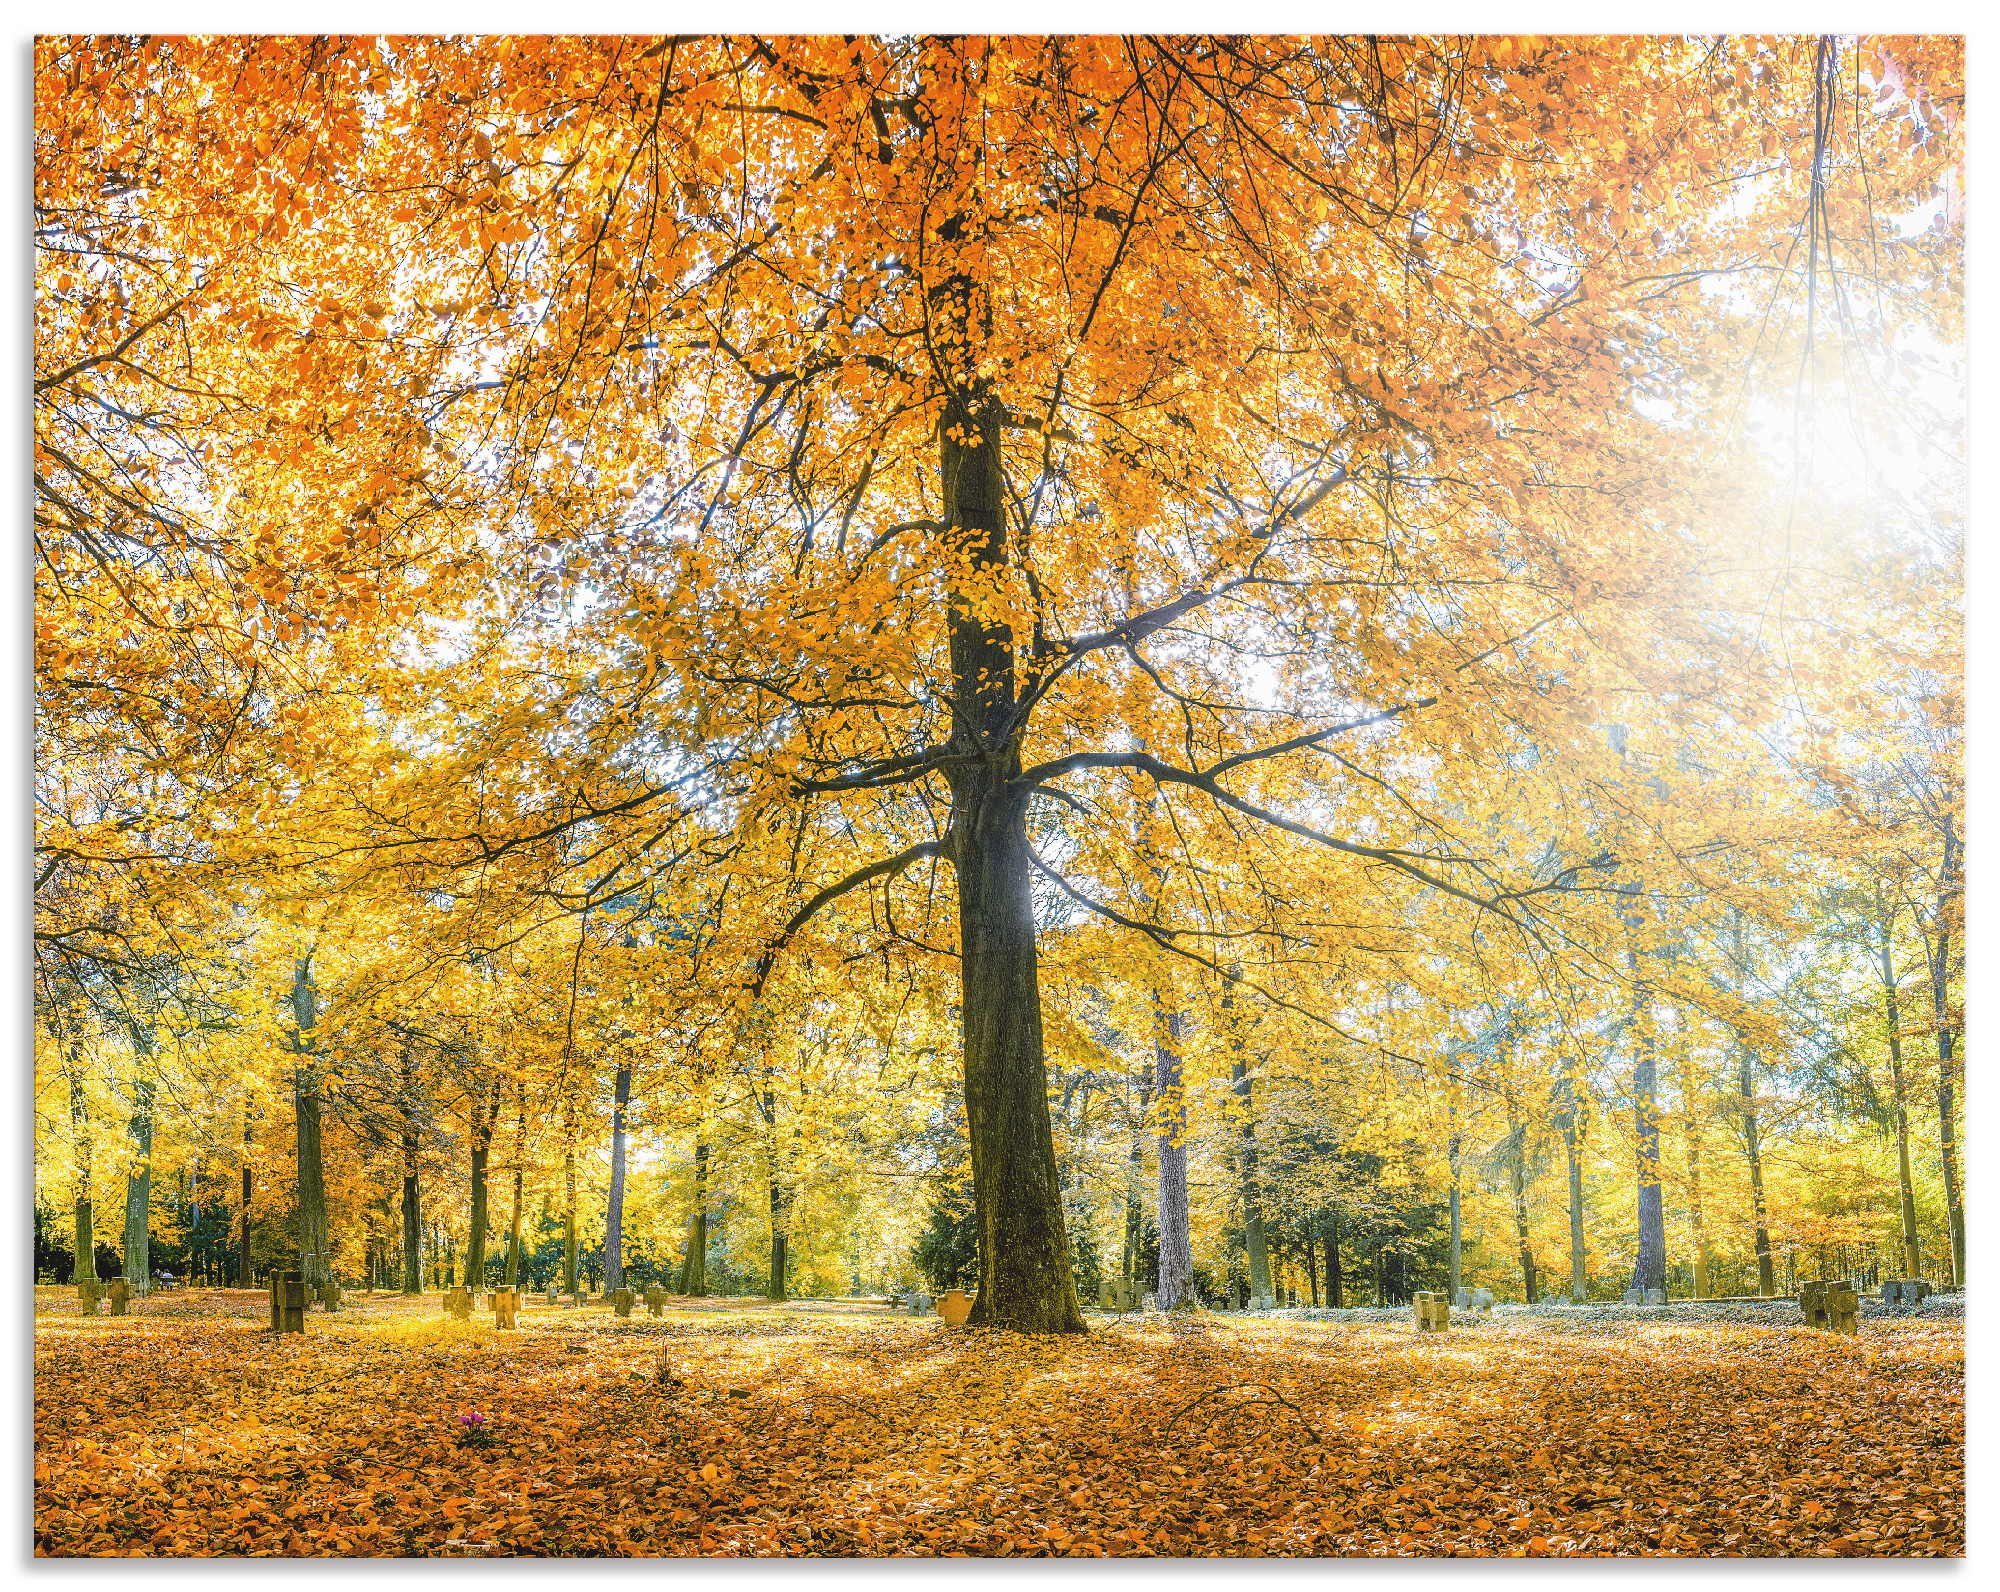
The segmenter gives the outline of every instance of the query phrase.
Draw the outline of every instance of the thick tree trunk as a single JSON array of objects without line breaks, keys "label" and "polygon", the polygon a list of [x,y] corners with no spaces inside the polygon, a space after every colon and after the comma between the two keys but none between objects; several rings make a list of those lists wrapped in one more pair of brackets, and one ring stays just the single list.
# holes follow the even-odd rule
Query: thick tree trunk
[{"label": "thick tree trunk", "polygon": [[1007,786],[989,766],[959,770],[954,776],[954,855],[959,897],[965,1092],[980,1246],[980,1292],[974,1308],[974,1322],[1033,1332],[1083,1331],[1084,1325],[1074,1289],[1072,1257],[1064,1219],[1047,1094],[1026,831],[1026,792]]},{"label": "thick tree trunk", "polygon": [[[985,592],[1011,565],[1000,439],[1005,409],[990,394],[973,362],[987,322],[983,294],[969,273],[940,282],[932,298],[958,369],[938,427],[942,516],[970,565],[971,579],[948,595],[951,745],[965,760],[950,767],[949,854],[957,877],[965,1095],[979,1237],[980,1286],[973,1322],[1033,1332],[1082,1332],[1048,1106],[1026,815],[1030,793],[1016,783],[1025,715],[1017,695],[1015,640],[1010,626],[985,618]],[[940,225],[940,242],[947,250],[961,244],[967,219],[955,215]]]},{"label": "thick tree trunk", "polygon": [[1890,914],[1878,886],[1877,895],[1878,963],[1884,996],[1897,1153],[1902,1255],[1906,1278],[1921,1276],[1921,1254],[1917,1227],[1902,1040],[1899,991],[1893,961]]},{"label": "thick tree trunk", "polygon": [[788,1299],[788,1267],[789,1263],[787,1226],[789,1199],[781,1183],[773,1178],[768,1186],[770,1241],[770,1259],[767,1277],[766,1297],[776,1302]]},{"label": "thick tree trunk", "polygon": [[1187,1117],[1181,1062],[1182,1018],[1165,1010],[1156,991],[1152,1007],[1156,1027],[1155,1076],[1159,1112],[1156,1131],[1159,1174],[1158,1224],[1160,1241],[1157,1303],[1162,1310],[1188,1310],[1195,1307],[1187,1177]]},{"label": "thick tree trunk", "polygon": [[693,1207],[688,1226],[686,1251],[678,1280],[678,1293],[698,1297],[707,1295],[706,1256],[708,1232],[708,1194],[709,1146],[704,1137],[698,1137],[694,1149],[693,1188]]},{"label": "thick tree trunk", "polygon": [[1632,1287],[1664,1292],[1666,1286],[1666,1252],[1663,1197],[1660,1175],[1660,1129],[1658,1111],[1658,1059],[1651,1028],[1648,993],[1642,984],[1634,992],[1633,1027],[1636,1052],[1632,1087],[1636,1150],[1638,1244]]},{"label": "thick tree trunk", "polygon": [[632,1075],[629,1065],[621,1063],[615,1071],[612,1123],[612,1155],[606,1221],[603,1288],[607,1294],[624,1286],[622,1255],[622,1236],[627,1160],[627,1109],[630,1102]]}]

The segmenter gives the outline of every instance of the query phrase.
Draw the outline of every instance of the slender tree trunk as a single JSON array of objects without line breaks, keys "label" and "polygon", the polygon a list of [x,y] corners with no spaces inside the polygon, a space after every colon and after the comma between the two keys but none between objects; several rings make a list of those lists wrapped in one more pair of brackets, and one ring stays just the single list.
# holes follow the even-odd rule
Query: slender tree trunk
[{"label": "slender tree trunk", "polygon": [[1574,1303],[1583,1304],[1588,1298],[1587,1256],[1581,1140],[1582,1128],[1574,1077],[1564,1078],[1564,1107],[1561,1120],[1568,1185],[1569,1256],[1570,1265],[1569,1294]]},{"label": "slender tree trunk", "polygon": [[293,1046],[297,1059],[294,1072],[296,1217],[301,1273],[309,1294],[317,1294],[325,1302],[332,1283],[329,1223],[323,1164],[321,1076],[317,1061],[317,996],[310,952],[295,963],[291,1001],[293,1020]]},{"label": "slender tree trunk", "polygon": [[1525,1303],[1534,1304],[1538,1299],[1536,1265],[1532,1247],[1527,1199],[1529,1138],[1510,1096],[1507,1102],[1513,1153],[1510,1159],[1510,1176],[1513,1210]]},{"label": "slender tree trunk", "polygon": [[154,1044],[151,1028],[135,1020],[131,1025],[135,1064],[129,1130],[134,1166],[127,1176],[123,1236],[123,1276],[136,1294],[150,1293],[150,1223],[152,1188],[152,1163],[156,1085],[150,1074]]},{"label": "slender tree trunk", "polygon": [[1890,914],[1879,885],[1876,892],[1878,940],[1878,963],[1884,995],[1897,1152],[1902,1251],[1906,1277],[1921,1276],[1921,1258],[1916,1215],[1902,1044],[1899,992],[1893,961]]},{"label": "slender tree trunk", "polygon": [[1326,1255],[1326,1289],[1328,1306],[1335,1309],[1344,1308],[1338,1213],[1337,1207],[1329,1209],[1324,1240]]},{"label": "slender tree trunk", "polygon": [[1147,1067],[1140,1076],[1138,1107],[1128,1148],[1125,1188],[1125,1211],[1121,1274],[1130,1296],[1136,1299],[1139,1288],[1142,1266],[1144,1209],[1143,1196],[1143,1162],[1146,1125],[1151,1114],[1153,1070]]},{"label": "slender tree trunk", "polygon": [[1690,1229],[1695,1255],[1693,1271],[1693,1296],[1698,1300],[1711,1298],[1713,1261],[1707,1234],[1702,1174],[1703,1166],[1704,1135],[1699,1089],[1689,1089],[1685,1067],[1682,1088],[1685,1121]]},{"label": "slender tree trunk", "polygon": [[688,1226],[687,1246],[679,1278],[678,1293],[689,1296],[705,1296],[708,1292],[706,1268],[709,1147],[705,1137],[698,1137],[695,1144],[693,1178],[694,1203]]},{"label": "slender tree trunk", "polygon": [[517,1114],[512,1173],[511,1204],[508,1251],[505,1268],[505,1285],[510,1288],[518,1287],[522,1272],[522,1228],[526,1135],[525,1084],[517,1080]]},{"label": "slender tree trunk", "polygon": [[770,1239],[770,1260],[765,1297],[775,1301],[788,1299],[788,1269],[789,1261],[787,1229],[789,1198],[782,1183],[774,1177],[768,1184]]},{"label": "slender tree trunk", "polygon": [[1752,1209],[1759,1294],[1768,1297],[1776,1295],[1776,1280],[1769,1225],[1752,1059],[1749,1049],[1745,1046],[1738,1050],[1738,1073],[1745,1151],[1752,1197]]},{"label": "slender tree trunk", "polygon": [[400,1075],[401,1107],[402,1201],[401,1205],[403,1261],[402,1292],[406,1295],[421,1295],[424,1290],[420,1171],[420,1140],[414,1054],[407,1041],[402,1047]]},{"label": "slender tree trunk", "polygon": [[1954,1286],[1963,1289],[1966,1275],[1965,1217],[1959,1165],[1956,1094],[1961,1065],[1957,1052],[1958,1025],[1950,1005],[1950,980],[1954,914],[1959,896],[1957,839],[1954,824],[1948,818],[1944,829],[1944,854],[1940,872],[1937,929],[1931,965],[1931,994],[1939,1069],[1937,1093],[1942,1171]]},{"label": "slender tree trunk", "polygon": [[[1232,1062],[1232,1086],[1240,1113],[1237,1155],[1249,1289],[1253,1308],[1270,1308],[1272,1291],[1266,1230],[1262,1210],[1252,1078],[1239,1044]],[[1225,982],[1221,995],[1226,1023],[1234,1013],[1230,986]]]},{"label": "slender tree trunk", "polygon": [[1455,1126],[1448,1137],[1447,1153],[1450,1182],[1448,1200],[1449,1224],[1448,1251],[1449,1299],[1453,1307],[1457,1305],[1462,1287],[1461,1137]]},{"label": "slender tree trunk", "polygon": [[244,1163],[242,1167],[242,1187],[236,1220],[236,1287],[241,1288],[255,1288],[256,1280],[250,1271],[250,1203],[256,1194],[256,1181],[249,1164],[256,1158],[256,1113],[248,1095],[244,1093]]},{"label": "slender tree trunk", "polygon": [[1187,1116],[1180,1050],[1183,1035],[1181,1014],[1166,1011],[1156,990],[1152,1001],[1156,1032],[1155,1073],[1158,1114],[1156,1134],[1159,1175],[1158,1221],[1160,1240],[1157,1303],[1163,1311],[1191,1310],[1194,1305],[1187,1166]]},{"label": "slender tree trunk", "polygon": [[769,1300],[782,1301],[788,1297],[788,1228],[789,1196],[783,1178],[775,1091],[772,1086],[768,1045],[763,1048],[762,1080],[754,1095],[764,1130],[770,1256],[765,1293]]},{"label": "slender tree trunk", "polygon": [[1312,1307],[1319,1308],[1321,1301],[1318,1260],[1310,1226],[1308,1226],[1299,1253],[1308,1280],[1308,1298]]},{"label": "slender tree trunk", "polygon": [[574,1094],[566,1089],[563,1121],[564,1153],[563,1292],[573,1298],[578,1297],[578,1180],[575,1139],[577,1122]]},{"label": "slender tree trunk", "polygon": [[632,1077],[629,1065],[621,1063],[615,1071],[612,1125],[612,1160],[606,1220],[603,1288],[607,1294],[625,1286],[622,1259],[622,1232],[627,1161],[627,1111],[630,1100]]},{"label": "slender tree trunk", "polygon": [[1658,1057],[1651,1026],[1650,997],[1646,985],[1638,984],[1634,993],[1633,1024],[1636,1053],[1633,1076],[1633,1103],[1636,1146],[1638,1244],[1632,1287],[1664,1292],[1666,1286],[1666,1252],[1663,1197],[1660,1176],[1660,1130],[1658,1108]]},{"label": "slender tree trunk", "polygon": [[73,1156],[73,1181],[74,1185],[73,1230],[74,1259],[72,1283],[76,1285],[96,1281],[93,1191],[94,1142],[89,1117],[87,1096],[76,1058],[72,1055],[69,1085]]},{"label": "slender tree trunk", "polygon": [[489,1226],[489,1168],[491,1144],[500,1101],[499,1084],[494,1084],[489,1105],[485,1085],[479,1088],[472,1103],[473,1116],[469,1174],[469,1222],[465,1284],[476,1297],[486,1290],[486,1249]]}]

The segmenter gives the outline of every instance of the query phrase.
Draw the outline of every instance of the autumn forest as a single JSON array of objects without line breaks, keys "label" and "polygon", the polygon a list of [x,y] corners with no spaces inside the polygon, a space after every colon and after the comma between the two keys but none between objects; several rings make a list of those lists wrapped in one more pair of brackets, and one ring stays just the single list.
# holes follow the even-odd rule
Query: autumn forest
[{"label": "autumn forest", "polygon": [[1965,203],[1963,41],[1940,37],[54,37],[33,49],[35,1546],[44,1555],[1958,1555],[1963,1553]]}]

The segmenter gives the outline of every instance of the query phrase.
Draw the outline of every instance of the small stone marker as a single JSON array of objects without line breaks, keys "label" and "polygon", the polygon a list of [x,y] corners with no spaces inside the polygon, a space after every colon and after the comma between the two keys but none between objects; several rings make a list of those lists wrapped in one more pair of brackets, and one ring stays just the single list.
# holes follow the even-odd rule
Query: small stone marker
[{"label": "small stone marker", "polygon": [[445,1291],[444,1303],[447,1314],[456,1320],[469,1320],[472,1308],[472,1296],[469,1289],[463,1286],[455,1286]]},{"label": "small stone marker", "polygon": [[1666,1301],[1666,1294],[1664,1288],[1647,1288],[1645,1292],[1644,1303],[1650,1306],[1664,1305]]},{"label": "small stone marker", "polygon": [[1626,1305],[1637,1305],[1644,1302],[1644,1290],[1637,1288],[1627,1288],[1622,1295],[1622,1303]]},{"label": "small stone marker", "polygon": [[515,1328],[520,1295],[517,1288],[503,1287],[493,1290],[492,1299],[496,1328],[506,1330]]},{"label": "small stone marker", "polygon": [[94,1279],[86,1279],[76,1284],[82,1312],[93,1316],[97,1314],[102,1291],[100,1283]]},{"label": "small stone marker", "polygon": [[1470,1310],[1490,1310],[1494,1302],[1494,1297],[1490,1289],[1480,1288],[1460,1288],[1456,1297],[1453,1301],[1454,1308]]},{"label": "small stone marker", "polygon": [[630,1317],[635,1300],[634,1291],[627,1286],[613,1291],[611,1299],[616,1314],[621,1318]]},{"label": "small stone marker", "polygon": [[338,1310],[341,1305],[341,1291],[337,1282],[330,1279],[317,1290],[319,1302],[328,1311]]},{"label": "small stone marker", "polygon": [[1858,1296],[1852,1287],[1841,1281],[1810,1280],[1800,1284],[1800,1302],[1805,1326],[1848,1336],[1858,1334]]},{"label": "small stone marker", "polygon": [[294,1269],[272,1274],[270,1299],[271,1327],[273,1333],[304,1333],[307,1292],[301,1273]]},{"label": "small stone marker", "polygon": [[112,1282],[108,1291],[110,1314],[114,1316],[123,1316],[127,1314],[132,1291],[128,1281],[121,1277]]},{"label": "small stone marker", "polygon": [[559,1302],[559,1291],[553,1283],[547,1287],[545,1294],[545,1302],[548,1307],[556,1307]]},{"label": "small stone marker", "polygon": [[1883,1301],[1890,1304],[1915,1305],[1922,1304],[1932,1289],[1926,1280],[1917,1278],[1885,1280],[1880,1287]]},{"label": "small stone marker", "polygon": [[1439,1292],[1421,1291],[1412,1296],[1417,1330],[1421,1332],[1446,1330],[1449,1326],[1449,1305],[1445,1295]]},{"label": "small stone marker", "polygon": [[645,1301],[651,1315],[657,1317],[662,1316],[666,1297],[665,1292],[656,1285],[649,1285],[644,1295]]}]

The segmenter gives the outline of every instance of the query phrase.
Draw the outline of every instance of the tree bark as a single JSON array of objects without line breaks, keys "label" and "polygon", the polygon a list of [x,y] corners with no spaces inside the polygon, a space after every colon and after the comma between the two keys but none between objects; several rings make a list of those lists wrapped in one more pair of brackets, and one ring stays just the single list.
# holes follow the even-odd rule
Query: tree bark
[{"label": "tree bark", "polygon": [[522,1225],[525,1167],[526,1125],[524,1082],[517,1080],[517,1115],[513,1157],[509,1238],[504,1277],[505,1286],[512,1288],[518,1287],[522,1271]]},{"label": "tree bark", "polygon": [[1965,1216],[1959,1165],[1956,1095],[1962,1063],[1957,1053],[1957,1025],[1950,1003],[1951,952],[1956,904],[1960,898],[1958,845],[1954,823],[1947,817],[1944,828],[1944,853],[1940,871],[1936,934],[1933,948],[1930,983],[1939,1070],[1937,1091],[1942,1171],[1954,1286],[1963,1289],[1966,1276]]},{"label": "tree bark", "polygon": [[323,1300],[332,1282],[329,1223],[323,1164],[321,1078],[317,1062],[317,994],[310,952],[295,963],[291,1002],[293,1021],[292,1043],[297,1059],[294,1070],[296,1235],[302,1276],[309,1295],[318,1294]]},{"label": "tree bark", "polygon": [[709,1147],[705,1137],[698,1136],[694,1147],[693,1190],[694,1205],[689,1221],[686,1250],[679,1276],[677,1291],[682,1295],[698,1297],[708,1294],[706,1275],[706,1254],[708,1230],[708,1193]]},{"label": "tree bark", "polygon": [[476,1297],[486,1290],[486,1247],[489,1223],[489,1167],[491,1142],[500,1104],[499,1086],[494,1084],[489,1105],[483,1084],[475,1093],[472,1105],[472,1131],[469,1173],[469,1223],[465,1284]]},{"label": "tree bark", "polygon": [[1666,1290],[1666,1251],[1663,1198],[1660,1176],[1660,1130],[1657,1099],[1658,1059],[1651,1028],[1648,991],[1644,984],[1635,985],[1632,1021],[1636,1054],[1633,1075],[1633,1104],[1636,1146],[1638,1244],[1632,1286],[1643,1290]]},{"label": "tree bark", "polygon": [[73,1263],[72,1285],[96,1280],[93,1193],[94,1142],[89,1119],[87,1095],[76,1058],[72,1054],[69,1088],[72,1135],[74,1196],[73,1207]]},{"label": "tree bark", "polygon": [[1513,1153],[1510,1159],[1510,1178],[1514,1219],[1524,1291],[1524,1302],[1531,1305],[1537,1302],[1537,1269],[1532,1246],[1527,1198],[1529,1136],[1511,1097],[1507,1102]]},{"label": "tree bark", "polygon": [[155,1041],[150,1027],[134,1019],[130,1024],[134,1055],[131,1110],[128,1127],[134,1166],[127,1176],[122,1248],[122,1274],[134,1292],[142,1295],[150,1292],[150,1222],[152,1179],[152,1159],[156,1087],[150,1073]]},{"label": "tree bark", "polygon": [[1878,965],[1884,996],[1897,1153],[1902,1255],[1906,1278],[1921,1276],[1921,1254],[1917,1227],[1902,1044],[1899,990],[1893,962],[1891,916],[1879,885],[1876,891]]},{"label": "tree bark", "polygon": [[401,1288],[404,1295],[420,1295],[424,1292],[420,1173],[420,1141],[414,1055],[407,1041],[402,1048],[399,1084],[401,1093],[402,1217],[403,1274]]},{"label": "tree bark", "polygon": [[578,1297],[578,1181],[575,1140],[577,1117],[574,1095],[566,1086],[563,1123],[564,1143],[564,1195],[563,1292],[573,1298]]},{"label": "tree bark", "polygon": [[1738,1051],[1739,1087],[1746,1158],[1752,1197],[1755,1251],[1760,1295],[1771,1297],[1777,1292],[1769,1225],[1758,1115],[1756,1105],[1752,1056],[1745,1045]]},{"label": "tree bark", "polygon": [[1563,1106],[1560,1125],[1564,1143],[1568,1187],[1569,1254],[1570,1267],[1569,1290],[1572,1303],[1584,1303],[1588,1296],[1587,1255],[1582,1157],[1582,1125],[1575,1077],[1566,1073],[1563,1080]]},{"label": "tree bark", "polygon": [[1156,1027],[1155,1076],[1159,1114],[1157,1124],[1159,1263],[1157,1302],[1161,1310],[1182,1311],[1195,1307],[1187,1177],[1187,1115],[1181,1063],[1182,1020],[1179,1013],[1166,1011],[1156,990],[1153,997],[1153,1013]]},{"label": "tree bark", "polygon": [[607,1294],[625,1286],[622,1259],[622,1231],[627,1161],[627,1112],[630,1101],[632,1078],[630,1065],[622,1063],[615,1070],[612,1124],[612,1151],[610,1183],[607,1205],[603,1288]]},{"label": "tree bark", "polygon": [[1237,1154],[1240,1198],[1242,1205],[1247,1274],[1252,1308],[1270,1308],[1272,1297],[1267,1235],[1261,1207],[1258,1159],[1252,1101],[1252,1081],[1245,1061],[1240,1056],[1232,1062],[1232,1085],[1242,1113]]},{"label": "tree bark", "polygon": [[1449,1299],[1456,1307],[1462,1286],[1461,1136],[1454,1125],[1448,1139],[1447,1154],[1450,1183],[1448,1200],[1449,1226],[1448,1275]]},{"label": "tree bark", "polygon": [[1136,1299],[1139,1286],[1143,1244],[1143,1164],[1146,1127],[1151,1113],[1153,1069],[1148,1067],[1140,1073],[1138,1104],[1128,1149],[1125,1186],[1124,1230],[1121,1269],[1122,1278],[1132,1297]]},{"label": "tree bark", "polygon": [[1326,1267],[1326,1297],[1330,1308],[1343,1308],[1343,1279],[1341,1263],[1338,1215],[1337,1208],[1329,1208],[1325,1235]]}]

